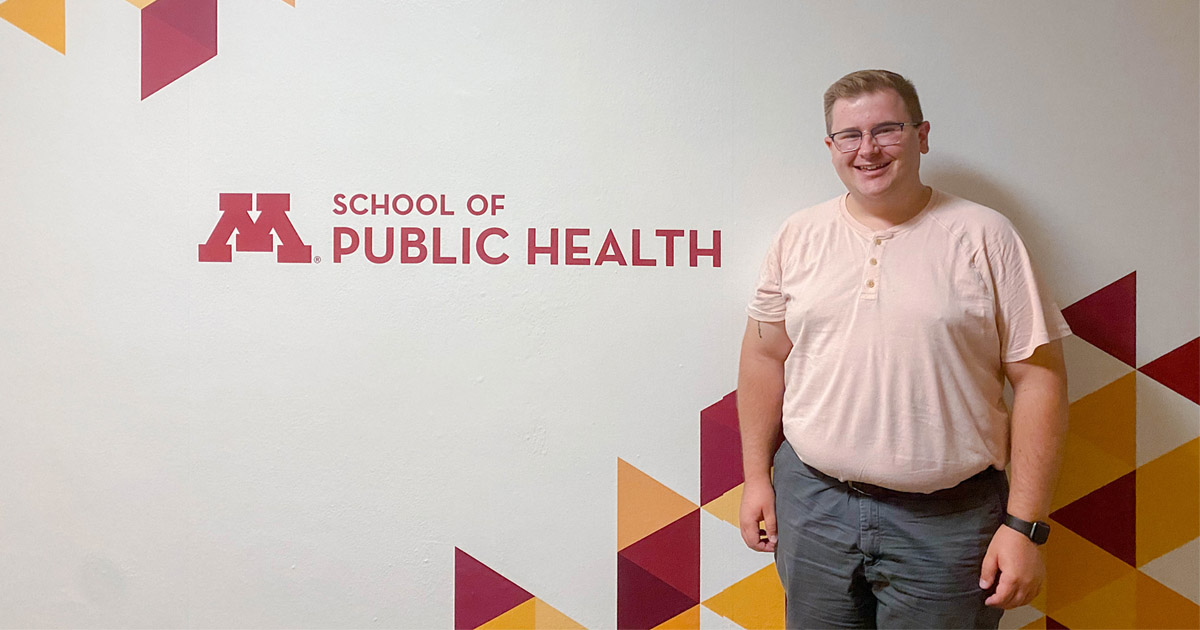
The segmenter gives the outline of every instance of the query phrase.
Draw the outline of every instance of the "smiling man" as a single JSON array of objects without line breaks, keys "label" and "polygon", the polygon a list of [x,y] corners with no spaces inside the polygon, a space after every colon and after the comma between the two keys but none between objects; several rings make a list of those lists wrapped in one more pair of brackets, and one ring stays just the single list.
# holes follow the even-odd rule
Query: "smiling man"
[{"label": "smiling man", "polygon": [[[1066,380],[1060,339],[1071,333],[1056,305],[1042,294],[1025,247],[1008,220],[997,212],[922,184],[920,158],[929,151],[930,122],[924,121],[914,86],[898,73],[868,69],[844,76],[825,92],[826,144],[847,194],[793,214],[777,233],[761,269],[743,343],[738,390],[745,482],[740,518],[743,539],[751,549],[773,553],[786,592],[788,628],[996,628],[1003,610],[1026,604],[1038,593],[1044,571],[1040,550],[1066,428]],[[1015,391],[1011,410],[1002,398],[1005,378]]]}]

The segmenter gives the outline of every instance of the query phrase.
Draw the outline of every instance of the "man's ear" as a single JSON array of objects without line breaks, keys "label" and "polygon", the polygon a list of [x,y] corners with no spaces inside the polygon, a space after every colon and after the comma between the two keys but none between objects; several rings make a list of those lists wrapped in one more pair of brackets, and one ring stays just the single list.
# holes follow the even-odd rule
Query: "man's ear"
[{"label": "man's ear", "polygon": [[920,148],[920,152],[926,155],[929,151],[928,136],[930,128],[930,123],[924,120],[918,128],[918,136]]}]

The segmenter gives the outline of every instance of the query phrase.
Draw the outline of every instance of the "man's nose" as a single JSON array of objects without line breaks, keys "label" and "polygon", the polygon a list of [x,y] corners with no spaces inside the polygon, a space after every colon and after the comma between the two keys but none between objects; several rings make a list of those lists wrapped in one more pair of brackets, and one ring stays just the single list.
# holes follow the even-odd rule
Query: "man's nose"
[{"label": "man's nose", "polygon": [[873,135],[869,133],[864,133],[861,138],[859,147],[857,153],[865,155],[872,155],[878,151],[880,147],[876,142]]}]

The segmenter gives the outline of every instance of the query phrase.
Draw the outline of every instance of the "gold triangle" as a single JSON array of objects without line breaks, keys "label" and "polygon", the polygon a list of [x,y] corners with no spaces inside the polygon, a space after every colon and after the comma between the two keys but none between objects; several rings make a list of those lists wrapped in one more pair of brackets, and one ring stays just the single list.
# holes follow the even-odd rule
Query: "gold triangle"
[{"label": "gold triangle", "polygon": [[703,509],[720,519],[731,524],[736,528],[740,528],[739,520],[740,506],[744,485],[744,483],[738,485],[719,497],[704,505]]},{"label": "gold triangle", "polygon": [[535,624],[533,627],[537,630],[584,630],[584,626],[576,622],[543,601],[535,598]]},{"label": "gold triangle", "polygon": [[1179,547],[1200,536],[1200,439],[1195,439],[1138,468],[1136,475],[1136,562],[1139,567]]},{"label": "gold triangle", "polygon": [[1049,616],[1071,627],[1071,622],[1060,618],[1062,612],[1090,594],[1136,571],[1135,569],[1066,527],[1051,520],[1053,534],[1043,548],[1043,554],[1047,571],[1044,592],[1044,604],[1038,607]]},{"label": "gold triangle", "polygon": [[1059,479],[1054,492],[1051,507],[1052,511],[1065,506],[1114,481],[1134,470],[1134,466],[1114,456],[1111,452],[1096,445],[1089,439],[1081,435],[1068,431]]},{"label": "gold triangle", "polygon": [[696,509],[696,505],[622,459],[618,458],[618,551],[651,534]]},{"label": "gold triangle", "polygon": [[1131,467],[1136,466],[1137,382],[1136,372],[1130,373],[1078,400],[1070,405],[1070,432],[1083,437]]},{"label": "gold triangle", "polygon": [[1136,601],[1136,628],[1200,628],[1200,606],[1178,593],[1143,573],[1139,572],[1137,576]]},{"label": "gold triangle", "polygon": [[0,17],[63,54],[65,54],[65,0],[8,0],[0,5]]},{"label": "gold triangle", "polygon": [[745,628],[780,629],[785,629],[785,596],[775,565],[770,564],[703,602],[707,608]]}]

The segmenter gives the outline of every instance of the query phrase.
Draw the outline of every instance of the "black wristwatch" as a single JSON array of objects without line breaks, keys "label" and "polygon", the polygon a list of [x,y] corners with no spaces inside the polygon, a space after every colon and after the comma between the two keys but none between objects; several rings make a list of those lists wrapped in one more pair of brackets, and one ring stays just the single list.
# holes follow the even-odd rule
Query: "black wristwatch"
[{"label": "black wristwatch", "polygon": [[1010,514],[1006,514],[1004,525],[1024,535],[1037,545],[1043,544],[1047,541],[1050,529],[1049,525],[1042,521],[1029,522],[1018,518]]}]

